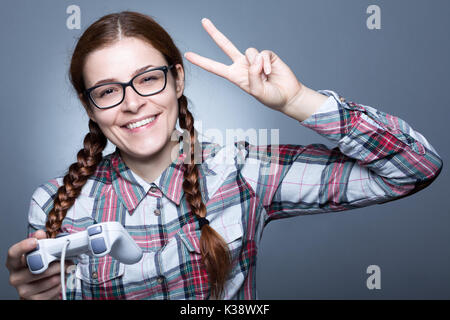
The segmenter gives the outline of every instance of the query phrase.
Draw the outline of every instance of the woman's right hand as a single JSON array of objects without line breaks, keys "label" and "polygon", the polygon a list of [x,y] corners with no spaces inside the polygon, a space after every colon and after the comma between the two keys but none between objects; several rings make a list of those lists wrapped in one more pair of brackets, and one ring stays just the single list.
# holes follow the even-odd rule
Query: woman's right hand
[{"label": "woman's right hand", "polygon": [[37,239],[42,239],[46,238],[46,233],[42,230],[38,230],[35,234],[35,238],[31,238],[25,239],[11,246],[8,251],[6,266],[10,272],[9,281],[12,286],[16,288],[21,299],[41,300],[60,299],[61,297],[60,270],[60,261],[55,261],[51,263],[46,271],[40,274],[35,275],[30,272],[26,263],[25,254],[36,248],[37,243]]}]

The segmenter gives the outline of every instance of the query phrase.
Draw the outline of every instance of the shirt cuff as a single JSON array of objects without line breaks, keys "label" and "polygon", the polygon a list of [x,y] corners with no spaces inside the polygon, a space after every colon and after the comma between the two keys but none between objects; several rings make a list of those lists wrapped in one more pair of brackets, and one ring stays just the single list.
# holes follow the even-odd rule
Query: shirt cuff
[{"label": "shirt cuff", "polygon": [[339,107],[338,104],[338,100],[342,98],[335,92],[331,90],[319,90],[316,92],[318,92],[324,95],[328,96],[328,99],[312,114],[306,119],[300,122],[302,124],[312,124],[313,119],[319,114],[324,113],[335,111],[337,111]]}]

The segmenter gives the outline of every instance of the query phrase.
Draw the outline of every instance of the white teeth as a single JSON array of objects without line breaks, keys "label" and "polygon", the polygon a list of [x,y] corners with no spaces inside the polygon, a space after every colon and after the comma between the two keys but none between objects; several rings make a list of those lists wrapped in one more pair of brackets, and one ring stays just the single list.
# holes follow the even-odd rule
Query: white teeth
[{"label": "white teeth", "polygon": [[133,129],[139,127],[140,127],[149,123],[153,121],[156,117],[157,116],[152,116],[154,117],[149,118],[133,123],[127,125],[125,126],[129,129]]}]

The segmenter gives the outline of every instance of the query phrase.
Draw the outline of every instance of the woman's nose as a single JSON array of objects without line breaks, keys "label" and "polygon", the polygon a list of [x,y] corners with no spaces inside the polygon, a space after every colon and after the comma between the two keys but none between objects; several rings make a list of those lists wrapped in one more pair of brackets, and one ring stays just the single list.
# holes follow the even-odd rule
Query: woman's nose
[{"label": "woman's nose", "polygon": [[127,111],[136,112],[139,108],[144,102],[145,97],[140,96],[131,86],[127,86],[125,90],[125,95],[124,99],[122,103],[122,110]]}]

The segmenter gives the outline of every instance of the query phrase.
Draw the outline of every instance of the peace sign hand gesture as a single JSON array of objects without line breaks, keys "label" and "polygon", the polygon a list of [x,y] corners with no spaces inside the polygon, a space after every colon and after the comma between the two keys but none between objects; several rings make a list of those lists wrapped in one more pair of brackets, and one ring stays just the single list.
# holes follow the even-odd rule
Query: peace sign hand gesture
[{"label": "peace sign hand gesture", "polygon": [[233,64],[229,66],[202,56],[192,52],[186,52],[184,56],[190,62],[206,70],[224,78],[230,81],[265,105],[277,111],[283,112],[284,108],[292,101],[303,91],[304,85],[298,81],[296,77],[289,67],[272,51],[268,50],[264,50],[260,52],[254,48],[248,48],[244,55],[234,46],[232,42],[219,31],[209,19],[203,18],[202,25],[216,43],[232,60]]}]

